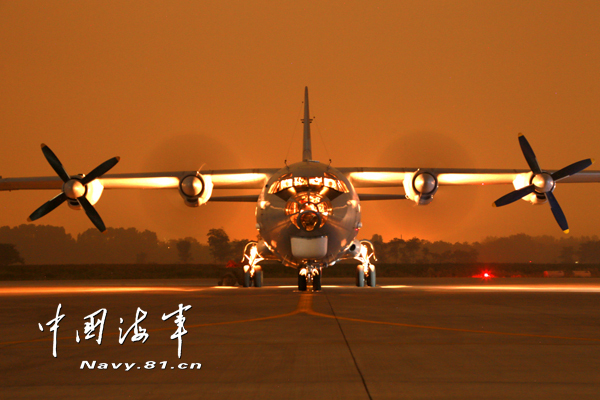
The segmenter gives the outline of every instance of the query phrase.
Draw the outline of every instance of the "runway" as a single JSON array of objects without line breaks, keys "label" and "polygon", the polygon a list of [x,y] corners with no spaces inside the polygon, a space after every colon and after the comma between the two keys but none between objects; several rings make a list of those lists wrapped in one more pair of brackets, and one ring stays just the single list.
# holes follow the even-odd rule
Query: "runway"
[{"label": "runway", "polygon": [[[229,399],[413,399],[598,398],[600,387],[600,279],[436,279],[396,278],[380,279],[378,288],[354,288],[350,279],[324,278],[324,289],[317,293],[297,293],[293,279],[266,279],[264,288],[219,288],[211,280],[137,281],[1,282],[0,359],[0,397],[4,399],[121,398],[144,399],[186,398]],[[138,306],[148,315],[139,325],[149,335],[145,343],[132,341],[133,329],[123,344],[119,344],[119,327],[125,332],[133,324]],[[99,327],[91,339],[85,340],[85,317],[102,309],[107,309],[101,344],[97,343]],[[162,318],[177,311],[180,305],[192,307],[183,312],[185,335],[181,336],[181,358],[179,358],[176,316]],[[56,317],[59,303],[61,316],[54,342],[50,321]]]}]

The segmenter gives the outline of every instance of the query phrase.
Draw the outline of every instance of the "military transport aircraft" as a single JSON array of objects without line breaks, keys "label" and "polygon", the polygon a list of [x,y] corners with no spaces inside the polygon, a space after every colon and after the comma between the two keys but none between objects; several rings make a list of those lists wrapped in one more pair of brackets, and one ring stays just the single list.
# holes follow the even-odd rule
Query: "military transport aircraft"
[{"label": "military transport aircraft", "polygon": [[[0,190],[25,190],[46,189],[61,190],[61,193],[41,206],[29,216],[28,221],[37,220],[65,202],[74,210],[83,209],[94,225],[101,231],[105,231],[105,225],[93,205],[100,199],[104,189],[136,188],[143,189],[177,189],[187,206],[197,207],[210,201],[245,202],[256,202],[256,227],[262,239],[248,244],[244,252],[244,286],[262,286],[262,272],[259,263],[266,259],[274,259],[298,270],[298,290],[305,291],[311,283],[313,290],[320,290],[322,269],[345,259],[356,259],[361,263],[356,269],[356,286],[376,286],[376,270],[372,262],[375,258],[373,246],[369,241],[356,239],[361,226],[361,201],[378,200],[409,199],[419,205],[429,205],[441,185],[471,185],[512,184],[515,190],[496,200],[492,205],[500,207],[522,199],[533,204],[548,203],[556,221],[565,234],[569,231],[567,220],[553,193],[557,182],[600,182],[600,171],[581,172],[593,163],[592,159],[583,160],[556,171],[541,170],[529,142],[519,133],[519,143],[530,170],[399,168],[336,168],[312,159],[308,91],[305,87],[303,146],[302,161],[279,169],[188,171],[104,175],[119,162],[119,157],[111,158],[87,174],[69,175],[55,154],[45,144],[41,145],[43,154],[58,177],[0,178]],[[405,194],[359,194],[356,188],[402,187]],[[214,191],[224,189],[256,189],[258,194],[234,196],[213,195]]]}]

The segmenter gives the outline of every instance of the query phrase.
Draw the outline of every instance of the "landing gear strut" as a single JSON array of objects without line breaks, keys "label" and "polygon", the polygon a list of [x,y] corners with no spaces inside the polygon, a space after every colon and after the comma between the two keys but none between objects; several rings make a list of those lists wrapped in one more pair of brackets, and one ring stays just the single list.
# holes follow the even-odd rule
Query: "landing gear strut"
[{"label": "landing gear strut", "polygon": [[244,255],[242,261],[248,263],[243,267],[244,271],[243,287],[249,287],[253,286],[258,287],[262,287],[263,279],[263,275],[262,268],[257,264],[265,259],[258,254],[257,243],[255,242],[249,242],[246,246],[244,250]]},{"label": "landing gear strut", "polygon": [[312,284],[313,291],[321,291],[321,282],[322,268],[320,267],[308,265],[298,270],[298,291],[307,291],[308,285]]},{"label": "landing gear strut", "polygon": [[357,267],[356,274],[356,287],[365,287],[365,281],[368,286],[376,287],[376,273],[375,266],[370,262],[371,258],[375,261],[377,261],[372,243],[366,240],[362,240],[360,253],[354,258],[362,263]]}]

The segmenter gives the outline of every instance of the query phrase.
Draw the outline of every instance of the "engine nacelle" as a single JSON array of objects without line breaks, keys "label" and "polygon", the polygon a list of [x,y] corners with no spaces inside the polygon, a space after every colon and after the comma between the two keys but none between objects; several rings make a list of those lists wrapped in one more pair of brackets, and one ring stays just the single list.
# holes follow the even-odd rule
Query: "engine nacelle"
[{"label": "engine nacelle", "polygon": [[414,174],[406,176],[403,183],[405,193],[407,198],[413,201],[418,205],[428,205],[433,199],[434,194],[437,192],[439,184],[437,178],[433,173],[425,171],[417,170]]},{"label": "engine nacelle", "polygon": [[[95,205],[99,200],[103,192],[104,187],[97,178],[83,187],[85,191],[85,196],[90,203],[90,204]],[[78,179],[82,179],[85,175],[84,174],[80,174],[72,177],[73,179],[69,181],[63,185],[63,191],[73,198],[68,198],[67,203],[70,208],[76,210],[81,210],[82,208],[78,201],[73,199],[71,199],[77,197],[76,192],[72,187],[74,182]]]},{"label": "engine nacelle", "polygon": [[188,175],[181,179],[179,185],[179,192],[183,199],[185,204],[190,207],[197,207],[206,203],[210,198],[212,194],[213,186],[212,182],[208,176],[202,176],[199,172],[194,175]]},{"label": "engine nacelle", "polygon": [[[532,172],[518,174],[517,177],[513,181],[513,185],[515,188],[517,190],[532,184],[534,177],[534,173]],[[538,205],[546,203],[547,199],[545,195],[541,193],[534,192],[527,195],[522,198],[522,199],[534,205]]]},{"label": "engine nacelle", "polygon": [[361,248],[362,246],[360,241],[355,239],[351,244],[345,251],[350,257],[354,258],[360,254]]},{"label": "engine nacelle", "polygon": [[[355,239],[338,255],[339,259],[352,259],[356,257],[360,254],[361,248],[362,246],[360,241]],[[329,264],[332,265],[334,264]]]},{"label": "engine nacelle", "polygon": [[263,258],[269,258],[274,257],[274,252],[273,254],[271,247],[262,239],[257,242],[257,250],[259,255]]}]

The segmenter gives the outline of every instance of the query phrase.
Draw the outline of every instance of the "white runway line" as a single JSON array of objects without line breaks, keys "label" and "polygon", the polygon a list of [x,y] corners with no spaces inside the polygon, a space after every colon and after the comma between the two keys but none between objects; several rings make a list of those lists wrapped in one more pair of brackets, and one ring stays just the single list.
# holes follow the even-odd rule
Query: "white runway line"
[{"label": "white runway line", "polygon": [[0,295],[30,295],[53,294],[61,294],[104,293],[151,292],[149,291],[160,292],[187,292],[203,290],[202,288],[170,287],[162,287],[156,286],[158,287],[30,287],[4,288],[0,289]]},{"label": "white runway line", "polygon": [[489,291],[517,291],[540,292],[565,292],[600,293],[600,287],[594,286],[446,286],[442,285],[438,286],[414,286],[392,285],[380,286],[385,289],[396,289],[400,288],[422,290],[438,290]]},{"label": "white runway line", "polygon": [[[239,286],[183,286],[179,287],[171,286],[126,286],[122,287],[108,286],[95,286],[91,287],[81,286],[54,287],[44,286],[40,287],[30,286],[22,287],[8,287],[0,288],[0,296],[39,295],[66,294],[121,293],[160,292],[196,292],[214,289],[219,290],[229,290],[233,289],[244,290],[254,293],[257,289],[251,288],[243,288]],[[600,293],[600,286],[590,285],[526,285],[522,286],[510,285],[423,285],[381,285],[374,289],[448,291],[492,291],[503,292],[517,291],[524,292],[554,292],[577,293]],[[368,292],[374,288],[359,288],[352,285],[345,286],[337,285],[324,285],[323,290],[338,289],[347,289]],[[260,289],[296,289],[297,285],[279,285],[277,286],[266,286]]]}]

